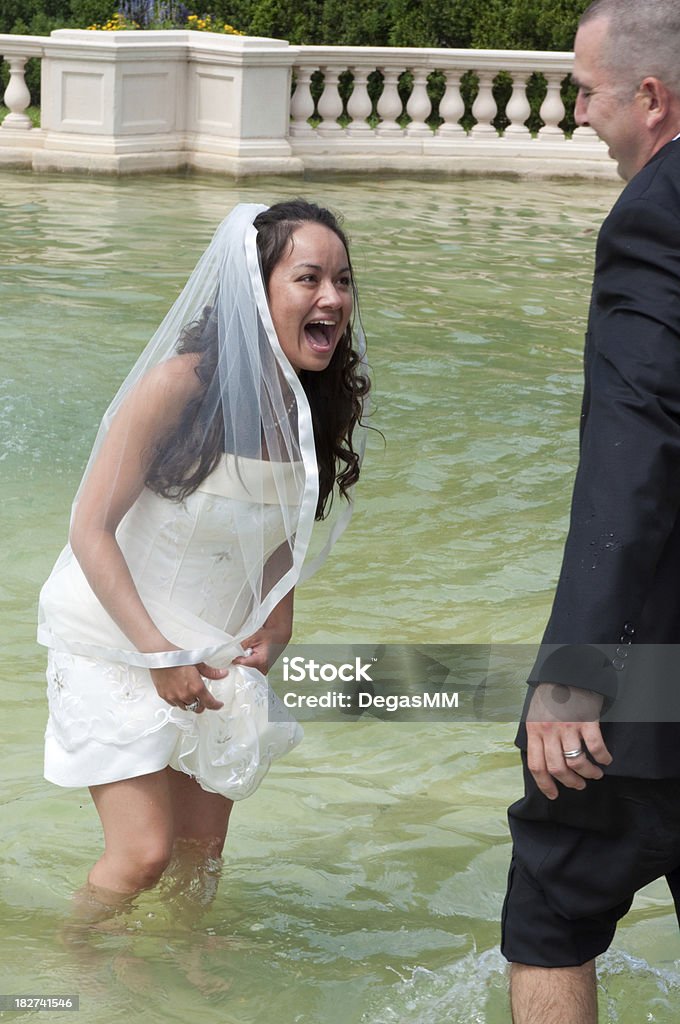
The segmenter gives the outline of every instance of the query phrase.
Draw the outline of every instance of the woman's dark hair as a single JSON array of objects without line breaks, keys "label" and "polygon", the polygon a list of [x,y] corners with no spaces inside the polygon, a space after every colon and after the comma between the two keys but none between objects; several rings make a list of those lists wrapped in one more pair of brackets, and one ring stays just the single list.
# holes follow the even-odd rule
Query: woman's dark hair
[{"label": "woman's dark hair", "polygon": [[[359,456],[352,447],[353,432],[362,415],[364,400],[370,389],[370,380],[361,370],[360,356],[352,349],[353,330],[350,322],[338,343],[328,366],[322,371],[301,371],[299,377],[310,405],[319,475],[319,496],[315,517],[322,520],[330,510],[335,482],[344,497],[359,477]],[[224,450],[225,436],[220,404],[206,399],[217,368],[216,320],[212,308],[207,308],[199,320],[187,325],[180,335],[178,354],[196,353],[200,356],[195,371],[203,387],[202,393],[186,405],[174,434],[164,443],[154,459],[147,475],[146,485],[163,496],[180,500],[192,493],[216,466]],[[304,223],[320,223],[335,233],[346,249],[354,296],[354,316],[359,316],[356,289],[349,256],[348,242],[337,218],[329,210],[301,199],[278,203],[259,214],[253,222],[257,232],[257,246],[264,282],[267,289],[273,269],[290,250],[294,232]]]}]

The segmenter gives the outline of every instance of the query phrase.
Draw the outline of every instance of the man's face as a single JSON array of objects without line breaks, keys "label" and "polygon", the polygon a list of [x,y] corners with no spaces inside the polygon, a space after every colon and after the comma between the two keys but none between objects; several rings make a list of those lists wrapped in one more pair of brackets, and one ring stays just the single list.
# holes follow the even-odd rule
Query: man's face
[{"label": "man's face", "polygon": [[652,154],[645,116],[646,112],[642,94],[636,90],[640,83],[625,83],[623,68],[620,76],[613,74],[611,70],[602,66],[601,57],[609,26],[609,19],[602,17],[587,22],[578,29],[574,45],[575,57],[573,79],[578,87],[575,115],[577,125],[589,125],[609,147],[609,155],[617,161],[619,174],[626,181],[633,177],[644,165]]}]

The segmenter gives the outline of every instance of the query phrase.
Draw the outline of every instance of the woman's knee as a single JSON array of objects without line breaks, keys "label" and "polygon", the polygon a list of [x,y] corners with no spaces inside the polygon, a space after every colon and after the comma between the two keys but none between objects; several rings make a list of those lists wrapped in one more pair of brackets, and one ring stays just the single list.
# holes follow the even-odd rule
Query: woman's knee
[{"label": "woman's knee", "polygon": [[168,844],[146,844],[135,850],[135,855],[131,860],[131,865],[138,880],[140,888],[148,888],[153,886],[158,882],[170,863],[173,848]]},{"label": "woman's knee", "polygon": [[166,843],[146,842],[125,850],[118,849],[114,852],[107,851],[102,860],[108,862],[111,868],[117,868],[116,874],[130,891],[151,888],[157,884],[168,866],[172,852],[171,846]]},{"label": "woman's knee", "polygon": [[158,845],[148,844],[132,847],[107,844],[104,854],[89,873],[88,882],[96,888],[120,894],[132,894],[155,886],[168,866],[171,856],[171,849],[165,844]]}]

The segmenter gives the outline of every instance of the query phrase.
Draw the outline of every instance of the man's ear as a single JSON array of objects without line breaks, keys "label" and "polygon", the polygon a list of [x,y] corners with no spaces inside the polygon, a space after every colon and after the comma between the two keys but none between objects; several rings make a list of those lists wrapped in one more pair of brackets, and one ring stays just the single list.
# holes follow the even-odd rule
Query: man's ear
[{"label": "man's ear", "polygon": [[637,92],[643,102],[648,128],[657,128],[668,116],[672,103],[672,96],[668,88],[657,78],[650,76],[643,79]]}]

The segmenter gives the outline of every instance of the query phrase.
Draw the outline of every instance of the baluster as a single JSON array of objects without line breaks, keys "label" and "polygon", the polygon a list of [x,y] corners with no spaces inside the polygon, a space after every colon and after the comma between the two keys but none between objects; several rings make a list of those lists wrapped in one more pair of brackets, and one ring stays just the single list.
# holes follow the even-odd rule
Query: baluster
[{"label": "baluster", "polygon": [[297,67],[296,69],[296,87],[291,100],[291,124],[290,129],[291,135],[301,136],[314,134],[314,130],[307,121],[313,115],[315,106],[311,91],[311,79],[316,67]]},{"label": "baluster", "polygon": [[539,132],[540,137],[553,137],[557,136],[564,138],[563,130],[557,126],[565,115],[565,110],[561,95],[561,81],[564,76],[560,74],[546,76],[548,85],[547,92],[539,112],[544,125]]},{"label": "baluster", "polygon": [[4,96],[4,102],[10,112],[5,116],[1,128],[25,130],[32,129],[32,123],[30,119],[24,112],[30,104],[30,94],[25,82],[24,71],[26,62],[28,58],[24,57],[11,56],[7,58],[10,69],[10,78]]},{"label": "baluster", "polygon": [[506,115],[511,123],[505,129],[505,135],[521,135],[526,136],[530,134],[528,128],[524,123],[529,117],[531,113],[530,105],[526,93],[528,78],[521,78],[516,74],[513,78],[512,92],[506,108]]},{"label": "baluster", "polygon": [[323,118],[319,128],[320,134],[325,135],[335,134],[342,130],[336,119],[343,113],[343,103],[338,90],[339,73],[337,69],[322,67],[324,75],[324,87],[323,92],[317,104],[318,113]]},{"label": "baluster", "polygon": [[460,86],[460,76],[458,72],[452,71],[446,74],[446,89],[439,106],[439,114],[443,119],[443,123],[438,127],[437,136],[442,137],[465,134],[463,127],[458,123],[465,111],[465,104],[461,95]]},{"label": "baluster", "polygon": [[497,106],[492,92],[494,73],[484,72],[479,74],[479,90],[472,108],[472,113],[477,122],[472,129],[472,135],[497,135],[497,131],[491,123],[497,112]]},{"label": "baluster", "polygon": [[384,76],[383,91],[378,101],[378,114],[382,120],[377,129],[378,135],[394,136],[404,134],[396,119],[402,113],[402,102],[398,92],[399,71],[392,69],[380,68]]},{"label": "baluster", "polygon": [[431,136],[431,131],[426,121],[432,111],[432,105],[427,91],[428,71],[423,69],[415,69],[413,73],[414,80],[413,89],[406,106],[406,112],[412,119],[406,130],[408,136]]},{"label": "baluster", "polygon": [[372,102],[368,93],[368,78],[370,73],[366,68],[360,67],[351,68],[353,75],[353,89],[347,104],[347,111],[352,120],[348,126],[347,131],[350,136],[364,135],[373,131],[367,122],[367,118],[371,115],[373,108]]}]

